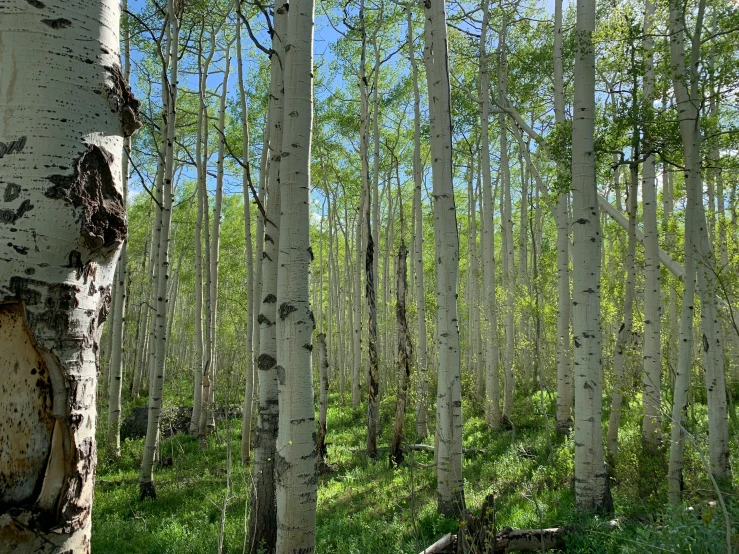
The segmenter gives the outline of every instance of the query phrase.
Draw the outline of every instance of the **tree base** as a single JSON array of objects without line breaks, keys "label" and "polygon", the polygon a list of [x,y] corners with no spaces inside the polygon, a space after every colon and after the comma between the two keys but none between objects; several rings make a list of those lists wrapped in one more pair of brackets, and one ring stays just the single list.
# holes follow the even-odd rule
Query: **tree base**
[{"label": "tree base", "polygon": [[141,481],[140,484],[140,500],[145,500],[147,499],[156,500],[157,496],[154,482],[152,481],[147,482]]}]

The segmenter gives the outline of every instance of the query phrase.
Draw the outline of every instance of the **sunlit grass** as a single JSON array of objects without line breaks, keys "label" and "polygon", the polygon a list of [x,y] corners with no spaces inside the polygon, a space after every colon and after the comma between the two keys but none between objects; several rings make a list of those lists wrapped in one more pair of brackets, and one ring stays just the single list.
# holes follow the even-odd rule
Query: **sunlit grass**
[{"label": "sunlit grass", "polygon": [[[530,528],[575,525],[580,529],[569,538],[568,552],[659,552],[658,545],[670,543],[671,552],[722,552],[722,515],[715,511],[701,519],[683,510],[666,511],[665,457],[646,466],[641,452],[639,411],[625,406],[613,493],[618,516],[625,516],[617,530],[611,530],[601,518],[577,515],[572,489],[573,439],[555,435],[553,420],[549,421],[551,451],[547,447],[538,393],[517,399],[512,429],[489,432],[477,404],[465,401],[464,445],[485,453],[467,453],[464,466],[465,491],[468,508],[476,512],[488,494],[495,495],[496,527]],[[224,552],[242,552],[250,475],[239,459],[240,421],[233,421],[229,432],[226,422],[219,422],[217,433],[208,438],[208,447],[202,451],[198,440],[183,434],[162,440],[161,455],[172,459],[172,466],[156,468],[157,501],[138,500],[138,473],[144,439],[124,442],[120,461],[107,463],[101,446],[93,515],[93,552],[102,554],[133,553],[215,553],[226,491],[226,455],[229,436],[232,450],[231,487],[226,507]],[[433,453],[424,452],[408,454],[404,466],[389,471],[386,447],[374,462],[365,456],[366,407],[352,408],[332,393],[328,413],[328,461],[336,471],[319,477],[317,520],[317,552],[321,554],[380,554],[415,553],[456,527],[456,521],[437,516]],[[690,502],[702,503],[713,497],[696,453],[689,447],[686,452],[686,483],[690,483]],[[395,398],[386,394],[381,403],[381,448],[389,445]],[[413,410],[409,409],[405,432],[412,438],[415,426]],[[555,397],[546,397],[547,412],[554,413]],[[726,496],[733,513],[739,518],[732,495]],[[737,459],[737,447],[733,444],[732,461]]]}]

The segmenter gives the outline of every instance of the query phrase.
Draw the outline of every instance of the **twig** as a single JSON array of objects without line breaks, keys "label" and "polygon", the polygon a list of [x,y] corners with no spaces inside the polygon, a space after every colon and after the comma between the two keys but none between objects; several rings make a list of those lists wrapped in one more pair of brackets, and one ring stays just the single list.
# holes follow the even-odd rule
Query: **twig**
[{"label": "twig", "polygon": [[258,208],[265,221],[277,227],[266,215],[265,209],[259,198],[259,196],[252,182],[248,160],[245,156],[247,162],[245,163],[234,154],[223,132],[218,127],[214,125],[214,129],[221,135],[223,142],[227,149],[230,155],[246,172],[248,184]]}]

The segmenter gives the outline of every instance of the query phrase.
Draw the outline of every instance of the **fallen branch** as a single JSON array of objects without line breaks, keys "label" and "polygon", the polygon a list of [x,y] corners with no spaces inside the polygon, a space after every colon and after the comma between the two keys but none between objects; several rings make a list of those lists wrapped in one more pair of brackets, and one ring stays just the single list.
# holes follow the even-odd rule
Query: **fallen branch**
[{"label": "fallen branch", "polygon": [[456,536],[451,534],[447,534],[433,544],[426,548],[418,554],[440,554],[446,551],[450,547],[455,543]]}]

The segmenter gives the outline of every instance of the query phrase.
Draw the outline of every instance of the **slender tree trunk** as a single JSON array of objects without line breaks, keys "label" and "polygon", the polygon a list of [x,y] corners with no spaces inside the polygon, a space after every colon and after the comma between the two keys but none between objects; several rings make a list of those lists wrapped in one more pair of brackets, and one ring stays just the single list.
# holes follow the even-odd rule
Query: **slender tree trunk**
[{"label": "slender tree trunk", "polygon": [[[515,334],[514,318],[515,302],[515,285],[513,233],[512,208],[508,156],[507,129],[507,117],[506,113],[499,113],[500,134],[500,166],[502,190],[501,205],[503,280],[503,284],[506,291],[506,314],[505,323],[506,347],[504,359],[504,397],[502,418],[506,421],[510,421],[513,405],[514,384]],[[505,104],[507,91],[507,54],[506,43],[507,25],[506,16],[504,12],[499,36],[498,55],[498,78],[499,100],[501,104]]]},{"label": "slender tree trunk", "polygon": [[684,415],[692,356],[692,309],[694,290],[692,280],[695,271],[701,300],[702,346],[706,385],[708,391],[709,457],[711,473],[717,478],[726,478],[731,476],[728,449],[728,424],[723,353],[717,310],[713,252],[709,242],[702,199],[701,162],[700,149],[701,143],[698,76],[695,71],[699,58],[705,1],[700,2],[692,38],[690,66],[686,63],[685,43],[685,13],[681,6],[671,0],[669,22],[672,78],[680,121],[680,131],[685,153],[685,180],[687,193],[685,242],[685,288],[681,318],[681,340],[673,404],[673,425],[668,478],[669,482],[670,502],[676,503],[680,501],[684,444]]},{"label": "slender tree trunk", "polygon": [[220,235],[222,207],[225,149],[224,142],[226,102],[230,69],[230,53],[231,41],[225,48],[225,56],[226,62],[219,108],[218,123],[219,141],[216,171],[216,190],[215,194],[210,249],[210,314],[209,323],[210,327],[209,348],[210,355],[209,374],[210,379],[209,394],[206,400],[205,425],[207,429],[211,431],[215,429],[214,407],[215,403],[215,380],[217,372],[217,357],[216,353],[217,343],[220,245]]},{"label": "slender tree trunk", "polygon": [[[254,378],[254,360],[252,350],[253,346],[254,300],[254,269],[251,224],[251,212],[249,188],[249,174],[243,169],[242,174],[242,183],[244,202],[244,220],[247,306],[246,321],[245,354],[246,371],[245,380],[245,391],[242,415],[241,436],[241,458],[243,464],[251,459],[251,430]],[[237,17],[236,37],[238,84],[242,116],[242,156],[245,164],[249,164],[249,141],[248,108],[244,86],[244,78],[241,39],[241,20]],[[241,12],[241,1],[237,0],[237,11]]]},{"label": "slender tree trunk", "polygon": [[[195,226],[195,242],[194,247],[195,259],[195,342],[196,358],[194,376],[193,410],[189,429],[191,434],[197,435],[201,434],[201,424],[204,401],[203,395],[204,387],[204,377],[209,365],[205,357],[207,348],[204,343],[203,328],[204,324],[203,317],[203,243],[202,239],[203,229],[203,216],[207,215],[208,205],[206,187],[206,181],[208,150],[208,124],[207,109],[205,101],[206,87],[206,81],[211,61],[215,53],[213,36],[218,32],[213,30],[210,50],[205,60],[202,59],[202,52],[198,57],[199,95],[195,155],[197,166],[197,212]],[[202,50],[202,36],[198,47]]]},{"label": "slender tree trunk", "polygon": [[[120,430],[121,396],[123,377],[123,364],[125,323],[127,307],[127,241],[124,239],[116,271],[116,285],[112,327],[112,349],[109,370],[110,379],[108,405],[107,454],[109,458],[116,459],[120,458]],[[129,163],[128,159],[131,144],[130,137],[125,137],[121,165],[123,200],[124,210],[127,206],[127,200]],[[129,82],[130,74],[130,32],[125,18],[124,32],[123,75],[125,82]],[[123,14],[127,11],[127,0],[123,0],[122,5]]]},{"label": "slender tree trunk", "polygon": [[[364,0],[361,0],[359,9],[360,29],[362,36],[362,44],[359,75],[361,104],[360,127],[360,156],[362,163],[363,216],[366,233],[365,254],[365,296],[367,304],[368,347],[369,361],[367,389],[368,394],[367,429],[367,454],[371,459],[377,456],[377,435],[379,431],[378,380],[377,322],[376,303],[376,284],[377,270],[374,254],[377,234],[373,231],[372,224],[375,208],[373,203],[378,203],[376,186],[379,152],[376,153],[374,165],[375,174],[370,183],[369,166],[369,115],[367,91],[366,60],[366,36]],[[373,116],[373,132],[376,132],[377,107]],[[380,67],[375,67],[375,77]],[[378,218],[374,217],[375,227]]]},{"label": "slender tree trunk", "polygon": [[423,207],[421,193],[423,177],[422,173],[420,147],[420,93],[418,81],[418,68],[414,49],[413,14],[410,1],[406,6],[409,57],[411,64],[414,94],[414,139],[413,162],[414,200],[416,208],[414,226],[415,224],[414,258],[417,313],[417,330],[418,334],[417,367],[418,377],[416,412],[416,433],[417,439],[422,440],[428,435],[428,412],[427,399],[429,387],[427,373],[427,337],[425,307],[425,291],[423,261]]},{"label": "slender tree trunk", "polygon": [[437,274],[437,338],[439,361],[437,403],[437,495],[439,512],[447,516],[458,516],[465,508],[462,472],[462,414],[457,292],[459,265],[459,240],[453,191],[451,102],[445,6],[444,0],[431,0],[425,4],[424,55],[430,104],[430,134],[433,182],[435,243],[438,253],[436,268]]},{"label": "slender tree trunk", "polygon": [[500,409],[500,396],[498,328],[495,277],[493,209],[494,204],[490,166],[489,126],[490,98],[488,91],[490,82],[488,56],[486,48],[487,33],[489,26],[489,0],[484,0],[480,45],[480,81],[481,139],[482,201],[483,283],[484,297],[484,317],[486,325],[486,336],[485,370],[486,380],[485,414],[487,423],[494,431],[500,427],[502,416]]},{"label": "slender tree trunk", "polygon": [[260,328],[260,350],[257,366],[259,373],[259,404],[252,475],[253,485],[251,498],[252,506],[250,518],[250,554],[256,554],[261,548],[268,554],[275,552],[277,538],[277,526],[275,468],[276,444],[278,432],[278,389],[277,346],[276,341],[278,256],[281,235],[280,214],[281,209],[280,186],[283,128],[283,96],[284,92],[283,69],[285,46],[282,39],[287,31],[288,8],[280,4],[275,4],[274,32],[272,36],[271,75],[268,111],[269,141],[269,173],[266,183],[266,218],[264,224],[264,252],[262,258],[262,288],[259,320]]},{"label": "slender tree trunk", "polygon": [[[523,151],[529,146],[522,141],[519,145],[519,151],[518,155],[521,174],[521,193],[520,198],[518,250],[518,264],[516,276],[517,282],[521,283],[523,289],[528,294],[529,303],[533,303],[534,295],[528,273],[528,222],[529,218],[528,195],[529,175],[524,159]],[[530,334],[529,311],[524,309],[520,314],[519,321],[520,328],[518,332],[519,358],[523,376],[524,391],[530,391],[533,385],[532,378],[532,368],[530,353],[532,343]]]},{"label": "slender tree trunk", "polygon": [[[204,332],[203,388],[202,392],[200,418],[198,425],[198,435],[202,437],[206,434],[209,418],[211,393],[213,373],[212,369],[214,354],[212,336],[212,286],[211,242],[210,221],[210,203],[206,184],[207,170],[209,160],[208,141],[209,131],[207,106],[205,102],[206,85],[204,83],[200,90],[201,109],[203,110],[203,147],[202,172],[203,178],[199,185],[199,189],[203,199],[204,267],[204,297],[205,317],[203,322]],[[210,43],[210,56],[214,55],[216,47],[216,38],[221,26],[211,32]]]},{"label": "slender tree trunk", "polygon": [[468,202],[468,234],[467,238],[468,248],[468,259],[467,304],[469,337],[467,342],[468,346],[468,368],[471,374],[475,376],[476,390],[479,398],[484,398],[484,375],[482,362],[477,355],[478,351],[475,347],[475,337],[476,333],[475,320],[476,303],[479,296],[478,285],[477,234],[476,200],[473,187],[474,169],[471,155],[468,170],[467,182]]},{"label": "slender tree trunk", "polygon": [[327,414],[329,385],[328,370],[329,366],[327,353],[326,338],[326,333],[319,333],[317,336],[319,359],[319,416],[316,443],[316,447],[319,465],[325,462],[327,454],[326,438],[327,434]]},{"label": "slender tree trunk", "polygon": [[[657,218],[656,171],[656,160],[652,154],[645,161],[643,167],[642,193],[643,205],[645,262],[644,307],[644,336],[643,411],[642,440],[653,448],[659,442],[661,427],[661,390],[660,386],[662,366],[661,347],[661,324],[662,306],[659,255],[659,239]],[[653,39],[651,34],[654,26],[655,3],[651,0],[645,0],[644,36],[643,43],[646,59],[646,70],[643,95],[650,119],[654,98],[654,80]],[[645,133],[646,149],[650,149],[650,135]]]},{"label": "slender tree trunk", "polygon": [[51,1],[42,4],[13,1],[0,3],[0,68],[0,136],[5,143],[0,173],[4,191],[0,281],[0,373],[4,378],[0,396],[0,423],[3,453],[0,457],[0,545],[17,552],[89,554],[94,474],[97,461],[95,402],[99,343],[103,324],[110,308],[110,293],[119,251],[126,236],[125,206],[120,177],[124,139],[140,127],[137,104],[120,69],[118,28],[120,13],[118,2]]},{"label": "slender tree trunk", "polygon": [[611,511],[612,503],[604,457],[601,424],[602,402],[601,369],[600,296],[600,269],[602,238],[599,216],[595,175],[594,141],[595,91],[595,56],[592,38],[595,25],[595,0],[583,0],[577,5],[574,114],[572,136],[572,180],[574,232],[573,329],[575,380],[575,495],[578,509]]},{"label": "slender tree trunk", "polygon": [[[637,209],[638,162],[634,161],[630,164],[630,180],[627,201],[629,218],[628,223],[628,238],[626,258],[625,263],[627,274],[624,286],[623,315],[623,320],[619,329],[614,354],[614,383],[608,429],[606,440],[610,465],[614,465],[618,447],[618,437],[625,384],[625,367],[629,367],[632,357],[628,351],[632,348],[634,291],[635,285],[635,248],[636,240],[635,236]],[[632,152],[637,156],[639,151],[638,145]]]},{"label": "slender tree trunk", "polygon": [[389,458],[391,467],[398,466],[403,462],[402,446],[408,386],[410,381],[411,371],[412,350],[406,316],[406,266],[407,250],[404,239],[401,239],[401,243],[399,248],[396,269],[396,315],[398,327],[398,345],[397,360],[398,372],[400,380],[396,405],[395,421]]},{"label": "slender tree trunk", "polygon": [[[256,246],[254,269],[255,273],[253,295],[255,304],[253,322],[253,347],[252,351],[255,367],[258,367],[258,359],[261,349],[260,336],[261,332],[259,318],[261,311],[257,307],[262,303],[263,277],[262,265],[264,252],[265,222],[261,212],[257,215],[255,234],[255,248]],[[269,109],[265,113],[264,136],[260,164],[258,198],[263,207],[265,206],[265,196],[270,168],[269,144],[271,129],[268,119]],[[254,386],[258,388],[259,372],[257,371],[254,376]],[[251,403],[253,404],[257,394]]]},{"label": "slender tree trunk", "polygon": [[352,408],[358,408],[361,400],[361,377],[362,369],[361,334],[362,329],[361,322],[362,313],[361,298],[361,285],[363,241],[362,242],[365,195],[361,193],[360,208],[355,227],[355,251],[356,263],[355,272],[353,278],[353,311],[352,315],[353,325],[353,336],[352,347],[353,353],[351,393],[351,404]]},{"label": "slender tree trunk", "polygon": [[158,263],[159,267],[156,298],[155,335],[156,343],[155,347],[156,357],[150,378],[150,386],[147,430],[139,482],[141,498],[157,498],[153,477],[153,466],[158,440],[166,357],[167,289],[169,273],[169,255],[171,218],[173,194],[174,156],[179,49],[179,24],[173,0],[168,0],[167,23],[167,53],[163,70],[163,77],[169,71],[168,79],[163,79],[162,87],[164,91],[166,112],[163,125],[164,135],[163,145],[165,149],[161,212],[162,228],[160,233]]}]

